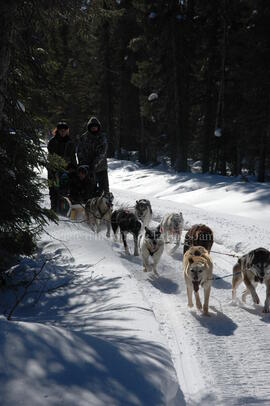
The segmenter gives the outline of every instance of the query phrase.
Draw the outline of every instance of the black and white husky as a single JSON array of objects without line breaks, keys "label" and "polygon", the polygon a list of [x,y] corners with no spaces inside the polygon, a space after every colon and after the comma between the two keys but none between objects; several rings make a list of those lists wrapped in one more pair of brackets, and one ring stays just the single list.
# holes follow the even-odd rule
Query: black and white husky
[{"label": "black and white husky", "polygon": [[243,281],[246,287],[246,288],[242,295],[242,301],[246,303],[246,296],[250,294],[255,304],[259,304],[260,300],[256,291],[257,283],[265,284],[266,288],[266,297],[263,312],[268,313],[270,312],[270,251],[264,248],[258,248],[251,251],[247,254],[241,257],[233,268],[232,291],[232,296],[233,302],[236,298],[236,290],[239,285]]},{"label": "black and white husky", "polygon": [[111,225],[114,235],[116,241],[117,239],[117,232],[119,228],[126,253],[129,254],[129,251],[127,243],[127,234],[130,233],[133,235],[134,241],[134,256],[139,256],[138,249],[138,237],[141,230],[142,224],[134,213],[124,209],[115,210],[112,214],[111,219]]},{"label": "black and white husky", "polygon": [[160,227],[166,244],[171,243],[175,243],[175,246],[171,249],[171,253],[175,252],[176,250],[179,246],[181,241],[181,237],[184,225],[184,221],[182,213],[178,213],[173,213],[164,215],[163,219],[162,219]]},{"label": "black and white husky", "polygon": [[139,220],[142,222],[143,226],[144,227],[149,225],[152,218],[152,210],[150,201],[146,199],[141,199],[137,201],[136,202],[135,209],[135,213]]},{"label": "black and white husky", "polygon": [[[144,273],[152,270],[157,276],[157,266],[164,250],[164,240],[161,234],[160,225],[156,228],[151,228],[145,227],[144,233],[139,236],[139,247],[140,253],[142,257],[144,269]],[[149,260],[151,257],[153,264],[149,264]]]}]

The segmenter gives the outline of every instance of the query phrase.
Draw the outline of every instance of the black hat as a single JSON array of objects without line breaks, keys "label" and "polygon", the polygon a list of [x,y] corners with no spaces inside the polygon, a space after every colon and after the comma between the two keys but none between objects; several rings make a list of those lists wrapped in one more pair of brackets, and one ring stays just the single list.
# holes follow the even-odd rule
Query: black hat
[{"label": "black hat", "polygon": [[88,131],[92,132],[91,131],[92,127],[96,127],[98,128],[98,132],[99,132],[101,128],[101,124],[99,120],[95,117],[91,117],[89,121],[88,122],[87,127]]},{"label": "black hat", "polygon": [[69,128],[68,124],[64,121],[59,121],[61,122],[58,122],[57,126],[57,130],[65,129],[69,129]]}]

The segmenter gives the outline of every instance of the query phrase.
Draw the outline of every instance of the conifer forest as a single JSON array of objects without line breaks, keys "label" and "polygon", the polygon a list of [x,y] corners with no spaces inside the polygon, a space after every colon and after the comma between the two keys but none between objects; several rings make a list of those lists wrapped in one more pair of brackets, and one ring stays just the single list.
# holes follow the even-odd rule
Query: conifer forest
[{"label": "conifer forest", "polygon": [[200,161],[202,172],[230,176],[253,175],[259,183],[269,181],[270,112],[270,5],[268,0],[86,0],[22,1],[8,0],[0,3],[0,166],[1,170],[0,225],[0,247],[11,252],[29,253],[33,250],[34,237],[54,214],[40,203],[43,185],[35,169],[46,164],[46,157],[41,146],[46,143],[59,120],[67,120],[73,139],[84,132],[89,116],[98,116],[108,139],[108,156],[126,160],[135,155],[141,164],[164,163],[179,172],[189,171],[192,163]]}]

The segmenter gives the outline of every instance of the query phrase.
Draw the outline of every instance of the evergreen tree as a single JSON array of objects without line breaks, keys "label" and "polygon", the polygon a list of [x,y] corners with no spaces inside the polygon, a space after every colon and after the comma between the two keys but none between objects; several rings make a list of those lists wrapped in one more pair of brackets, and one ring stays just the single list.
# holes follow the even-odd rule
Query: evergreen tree
[{"label": "evergreen tree", "polygon": [[0,223],[0,234],[1,270],[5,268],[13,255],[24,254],[28,255],[33,252],[35,245],[35,240],[48,219],[55,219],[54,214],[42,206],[42,193],[44,185],[39,173],[41,168],[47,164],[40,143],[39,133],[36,124],[41,125],[41,121],[37,120],[38,115],[43,113],[42,108],[36,107],[31,110],[33,99],[37,100],[42,96],[35,91],[36,84],[42,84],[37,87],[42,91],[46,83],[42,83],[43,76],[42,61],[43,50],[38,50],[37,45],[39,38],[35,35],[38,31],[38,24],[44,22],[49,13],[47,7],[37,10],[35,2],[15,2],[10,2],[8,6],[5,2],[1,7],[1,27],[5,27],[6,21],[10,22],[10,27],[6,27],[7,31],[0,40],[0,53],[2,57],[1,73],[0,134],[0,152],[1,156],[0,165],[1,172]]}]

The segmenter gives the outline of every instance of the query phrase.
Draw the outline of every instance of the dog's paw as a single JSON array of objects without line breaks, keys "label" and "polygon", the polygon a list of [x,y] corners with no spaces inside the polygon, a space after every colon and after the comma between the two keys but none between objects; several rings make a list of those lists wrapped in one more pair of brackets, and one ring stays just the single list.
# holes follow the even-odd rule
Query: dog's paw
[{"label": "dog's paw", "polygon": [[210,317],[211,317],[211,316],[207,310],[207,312],[203,311],[203,316]]},{"label": "dog's paw", "polygon": [[235,299],[232,299],[229,303],[230,306],[235,307],[241,304],[240,300],[237,298],[233,298]]},{"label": "dog's paw", "polygon": [[260,304],[260,300],[258,296],[256,295],[255,294],[253,298],[254,304]]},{"label": "dog's paw", "polygon": [[270,309],[269,306],[264,306],[263,311],[261,312],[268,314],[266,313],[270,313]]},{"label": "dog's paw", "polygon": [[210,317],[209,310],[208,312],[208,307],[204,306],[203,307],[203,315]]}]

